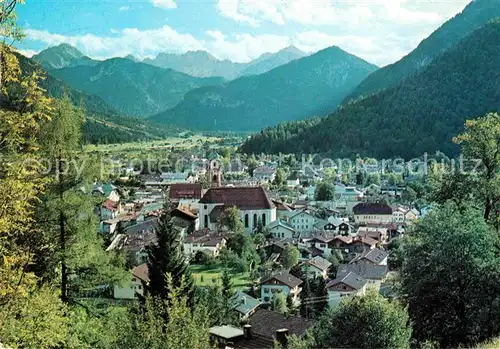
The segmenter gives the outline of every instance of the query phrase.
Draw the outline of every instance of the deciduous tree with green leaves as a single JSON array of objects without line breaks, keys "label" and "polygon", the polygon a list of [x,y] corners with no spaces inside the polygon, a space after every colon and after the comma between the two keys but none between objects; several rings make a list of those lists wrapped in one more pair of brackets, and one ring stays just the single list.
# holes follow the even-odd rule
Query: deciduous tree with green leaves
[{"label": "deciduous tree with green leaves", "polygon": [[405,257],[401,274],[402,293],[407,301],[414,326],[415,338],[420,341],[430,340],[439,342],[442,347],[457,347],[461,345],[473,345],[482,340],[499,334],[500,328],[496,320],[500,315],[500,260],[498,254],[499,238],[485,222],[480,211],[473,208],[459,210],[455,204],[449,203],[435,210],[418,222],[404,247]]},{"label": "deciduous tree with green leaves", "polygon": [[312,330],[312,336],[315,340],[315,348],[382,348],[388,349],[397,348],[410,348],[410,344],[412,332],[409,316],[405,308],[397,302],[385,299],[374,290],[370,290],[365,296],[353,297],[341,302],[340,306],[326,311],[315,324]]},{"label": "deciduous tree with green leaves", "polygon": [[315,196],[315,200],[318,201],[330,201],[334,199],[335,189],[334,185],[330,183],[326,182],[320,182],[316,187]]},{"label": "deciduous tree with green leaves", "polygon": [[293,245],[287,245],[281,254],[279,261],[279,262],[282,266],[284,269],[289,270],[293,267],[298,264],[300,256],[300,253],[298,249]]},{"label": "deciduous tree with green leaves", "polygon": [[480,160],[482,168],[480,173],[471,173],[478,176],[480,183],[477,190],[482,194],[484,205],[484,218],[488,221],[494,221],[498,225],[498,218],[495,211],[500,201],[500,114],[496,113],[491,113],[479,119],[468,120],[465,125],[466,131],[454,138],[454,141],[462,146],[462,152],[468,161]]}]

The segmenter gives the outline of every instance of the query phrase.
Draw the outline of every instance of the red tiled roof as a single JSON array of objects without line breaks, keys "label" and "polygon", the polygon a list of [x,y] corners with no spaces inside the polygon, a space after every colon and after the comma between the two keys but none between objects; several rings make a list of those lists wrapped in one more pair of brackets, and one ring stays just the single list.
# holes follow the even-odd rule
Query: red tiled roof
[{"label": "red tiled roof", "polygon": [[149,275],[149,271],[147,263],[144,263],[132,269],[132,275],[133,275],[139,279],[147,283],[150,281]]},{"label": "red tiled roof", "polygon": [[178,217],[187,218],[191,220],[196,220],[198,216],[191,211],[186,209],[181,208],[177,208],[173,210],[171,214],[174,216]]},{"label": "red tiled roof", "polygon": [[351,243],[353,244],[357,242],[360,242],[366,245],[371,246],[375,246],[378,242],[378,241],[369,237],[355,237],[352,241]]},{"label": "red tiled roof", "polygon": [[201,184],[178,183],[179,184],[172,184],[170,187],[169,198],[174,200],[177,199],[201,199],[202,195],[202,188]]},{"label": "red tiled roof", "polygon": [[270,200],[265,190],[261,187],[226,187],[222,188],[210,188],[199,202],[203,204],[213,204],[217,203],[226,205],[227,206],[235,206],[241,210],[249,210],[270,209],[275,207]]},{"label": "red tiled roof", "polygon": [[108,199],[108,200],[105,201],[102,206],[111,211],[117,211],[118,209],[118,203]]}]

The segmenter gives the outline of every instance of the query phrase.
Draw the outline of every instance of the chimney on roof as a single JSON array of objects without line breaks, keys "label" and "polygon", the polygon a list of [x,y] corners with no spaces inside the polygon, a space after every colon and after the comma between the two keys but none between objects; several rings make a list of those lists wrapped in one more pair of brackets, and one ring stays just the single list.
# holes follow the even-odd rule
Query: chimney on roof
[{"label": "chimney on roof", "polygon": [[244,336],[244,338],[248,340],[252,339],[252,326],[248,324],[247,324],[243,326]]},{"label": "chimney on roof", "polygon": [[275,334],[277,342],[284,348],[286,348],[288,343],[288,333],[289,333],[288,329],[278,329]]}]

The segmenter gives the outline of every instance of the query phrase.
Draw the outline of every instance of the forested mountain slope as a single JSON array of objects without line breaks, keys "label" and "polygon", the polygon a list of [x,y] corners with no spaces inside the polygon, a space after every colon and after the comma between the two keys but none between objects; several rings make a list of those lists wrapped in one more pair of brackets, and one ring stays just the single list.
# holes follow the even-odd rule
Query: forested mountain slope
[{"label": "forested mountain slope", "polygon": [[336,108],[352,89],[377,67],[336,47],[331,47],[310,56],[295,60],[261,75],[243,77],[220,86],[212,86],[191,90],[176,107],[154,116],[150,120],[198,130],[250,131],[277,124],[284,121],[297,120],[317,115],[323,115]]},{"label": "forested mountain slope", "polygon": [[346,100],[355,99],[362,95],[368,95],[372,93],[396,86],[405,79],[417,73],[431,63],[434,59],[447,50],[453,47],[464,38],[493,19],[500,16],[500,0],[474,0],[460,13],[437,29],[432,35],[423,41],[416,49],[396,63],[380,69],[373,73],[363,81]]},{"label": "forested mountain slope", "polygon": [[81,92],[74,89],[45,71],[37,62],[18,54],[18,57],[23,74],[30,74],[37,70],[45,77],[40,82],[40,86],[47,91],[48,95],[54,98],[60,98],[65,95],[69,97],[75,105],[85,108],[86,120],[84,126],[84,141],[88,143],[110,143],[153,139],[162,137],[173,132],[177,132],[177,129],[169,127],[165,125],[155,125],[145,120],[124,116],[120,114],[99,97]]},{"label": "forested mountain slope", "polygon": [[103,100],[122,114],[143,117],[155,114],[175,106],[183,98],[185,93],[198,87],[222,83],[222,78],[197,78],[168,69],[164,69],[122,58],[114,58],[99,63],[94,66],[82,66],[53,70],[49,73],[62,80],[75,89],[100,96]]},{"label": "forested mountain slope", "polygon": [[405,81],[398,86],[346,105],[314,125],[304,129],[299,133],[286,131],[297,126],[291,125],[267,129],[254,136],[242,146],[242,151],[249,153],[270,152],[276,153],[281,152],[312,152],[331,153],[337,156],[353,156],[357,154],[381,158],[399,156],[409,158],[438,150],[451,154],[458,150],[451,138],[462,130],[465,120],[484,115],[489,111],[500,111],[500,21],[494,21],[479,29],[433,62],[421,73]]}]

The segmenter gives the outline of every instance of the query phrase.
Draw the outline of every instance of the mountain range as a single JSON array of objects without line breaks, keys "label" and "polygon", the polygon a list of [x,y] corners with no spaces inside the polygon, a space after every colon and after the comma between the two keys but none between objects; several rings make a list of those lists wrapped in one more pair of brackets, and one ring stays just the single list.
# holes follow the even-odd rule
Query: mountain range
[{"label": "mountain range", "polygon": [[264,73],[286,63],[306,56],[306,54],[292,45],[274,54],[269,53],[265,53],[256,59],[248,63],[237,63],[227,60],[219,60],[209,53],[204,51],[193,51],[182,54],[159,53],[155,59],[146,59],[142,62],[163,68],[171,69],[197,77],[223,77],[228,80],[232,80],[243,75],[255,75]]},{"label": "mountain range", "polygon": [[86,143],[112,143],[156,139],[161,139],[166,136],[178,133],[180,130],[174,127],[158,125],[153,124],[148,121],[122,115],[117,110],[110,106],[101,98],[97,96],[76,90],[64,82],[51,75],[50,69],[48,73],[39,63],[20,54],[17,55],[23,74],[29,75],[36,71],[45,78],[39,81],[40,86],[45,90],[50,97],[57,98],[67,97],[72,101],[75,106],[83,107],[85,111],[85,118],[83,138]]},{"label": "mountain range", "polygon": [[122,58],[114,58],[99,62],[95,65],[89,65],[50,70],[50,74],[62,80],[75,89],[99,96],[122,114],[141,117],[152,115],[173,107],[183,99],[185,93],[198,87],[223,83],[223,78],[197,78],[169,69],[164,69]]},{"label": "mountain range", "polygon": [[448,154],[456,154],[459,148],[451,142],[453,136],[462,131],[465,120],[481,116],[500,109],[500,20],[487,24],[474,32],[427,65],[421,72],[405,80],[396,86],[345,105],[324,119],[303,123],[294,123],[274,128],[269,128],[254,136],[242,146],[242,150],[247,153],[312,152],[340,156],[373,156],[379,158],[402,156],[407,159],[439,150]]},{"label": "mountain range", "polygon": [[298,59],[260,75],[244,76],[222,85],[205,87],[189,91],[178,106],[150,118],[153,122],[172,124],[204,131],[222,130],[227,131],[244,131],[255,130],[284,121],[295,120],[324,114],[336,108],[345,97],[369,74],[378,68],[377,67],[336,47],[330,47],[310,56]]},{"label": "mountain range", "polygon": [[[241,149],[247,152],[332,152],[351,156],[356,153],[381,157],[397,155],[411,156],[437,150],[453,153],[457,149],[449,140],[461,130],[465,120],[498,109],[498,23],[492,20],[500,16],[500,0],[474,0],[459,14],[441,26],[410,53],[399,61],[381,69],[336,47],[330,47],[309,56],[292,46],[276,53],[267,53],[246,64],[219,60],[204,51],[189,52],[183,55],[161,54],[155,59],[142,62],[131,56],[98,61],[89,58],[67,44],[48,49],[33,57],[54,77],[45,82],[50,93],[54,80],[58,90],[69,89],[73,98],[78,95],[95,108],[94,115],[105,115],[119,125],[119,118],[136,121],[138,128],[161,124],[162,130],[178,127],[204,131],[248,131],[266,129],[254,136]],[[148,117],[141,121],[120,115]]]},{"label": "mountain range", "polygon": [[68,44],[63,43],[59,45],[48,48],[33,56],[32,59],[40,64],[44,69],[49,70],[80,66],[95,66],[99,61],[94,60],[80,52],[78,49]]},{"label": "mountain range", "polygon": [[373,73],[350,94],[347,100],[355,99],[363,95],[368,95],[389,88],[396,86],[405,80],[405,79],[414,75],[425,68],[444,52],[453,47],[464,38],[480,27],[492,20],[500,16],[500,0],[474,0],[459,14],[445,23],[426,39],[422,41],[418,47],[402,59],[395,63],[380,69]]}]

